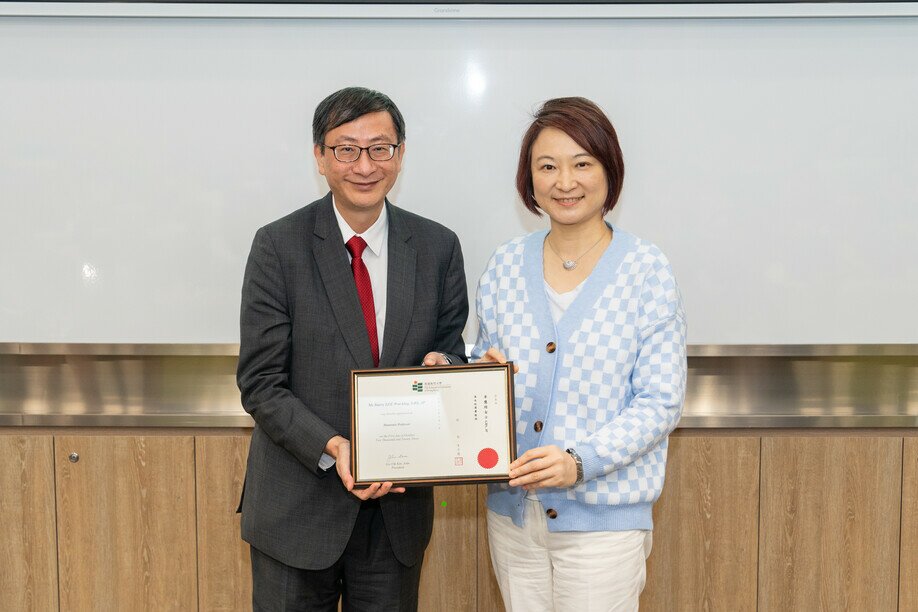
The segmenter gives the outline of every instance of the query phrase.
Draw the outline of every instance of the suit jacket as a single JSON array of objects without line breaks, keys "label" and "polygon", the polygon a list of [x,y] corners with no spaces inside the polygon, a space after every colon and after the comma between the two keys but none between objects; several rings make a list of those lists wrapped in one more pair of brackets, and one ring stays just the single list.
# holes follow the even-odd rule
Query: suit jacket
[{"label": "suit jacket", "polygon": [[[305,569],[325,569],[342,555],[355,522],[361,501],[345,490],[334,468],[326,472],[317,467],[326,444],[335,434],[349,438],[350,369],[373,368],[370,344],[350,265],[329,195],[257,231],[245,271],[242,292],[240,353],[237,376],[244,409],[255,419],[242,501],[242,538],[260,551],[288,565]],[[386,317],[380,367],[419,365],[427,351],[438,351],[465,359],[461,334],[469,312],[462,254],[457,236],[443,226],[387,203],[389,228]],[[407,566],[419,562],[428,543],[433,521],[432,488],[414,486],[402,494],[385,495],[380,501],[385,526],[396,558]]]}]

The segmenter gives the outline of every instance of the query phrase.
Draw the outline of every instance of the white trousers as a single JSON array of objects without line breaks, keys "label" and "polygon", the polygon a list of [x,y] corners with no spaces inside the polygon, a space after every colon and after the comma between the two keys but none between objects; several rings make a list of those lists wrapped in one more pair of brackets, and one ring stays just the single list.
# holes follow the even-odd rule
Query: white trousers
[{"label": "white trousers", "polygon": [[629,612],[638,610],[639,597],[646,580],[646,562],[652,546],[652,532],[645,530],[609,532],[548,532],[546,515],[539,500],[525,499],[524,528],[516,527],[510,518],[488,510],[488,530],[491,558],[507,612]]}]

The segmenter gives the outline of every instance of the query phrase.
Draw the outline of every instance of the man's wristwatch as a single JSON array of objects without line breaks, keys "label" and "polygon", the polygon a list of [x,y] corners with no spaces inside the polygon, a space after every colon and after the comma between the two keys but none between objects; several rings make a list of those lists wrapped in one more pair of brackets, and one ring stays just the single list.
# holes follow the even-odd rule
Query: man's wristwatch
[{"label": "man's wristwatch", "polygon": [[569,448],[565,451],[570,454],[574,460],[576,465],[576,480],[573,485],[574,486],[582,484],[584,480],[584,476],[583,465],[582,460],[578,453],[572,448]]}]

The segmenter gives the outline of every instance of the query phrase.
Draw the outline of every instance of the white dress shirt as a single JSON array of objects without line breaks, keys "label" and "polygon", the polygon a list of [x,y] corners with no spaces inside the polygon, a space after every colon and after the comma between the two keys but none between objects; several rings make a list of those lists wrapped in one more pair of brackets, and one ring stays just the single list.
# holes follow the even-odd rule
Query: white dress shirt
[{"label": "white dress shirt", "polygon": [[[376,222],[362,234],[357,234],[348,224],[338,211],[337,207],[333,205],[333,209],[345,244],[355,235],[360,236],[368,245],[361,256],[366,266],[371,283],[376,320],[379,353],[381,356],[383,348],[387,293],[388,237],[388,223],[387,210],[384,205]],[[335,465],[335,459],[324,452],[319,461],[319,469],[327,470]],[[352,259],[348,251],[349,262]]]}]

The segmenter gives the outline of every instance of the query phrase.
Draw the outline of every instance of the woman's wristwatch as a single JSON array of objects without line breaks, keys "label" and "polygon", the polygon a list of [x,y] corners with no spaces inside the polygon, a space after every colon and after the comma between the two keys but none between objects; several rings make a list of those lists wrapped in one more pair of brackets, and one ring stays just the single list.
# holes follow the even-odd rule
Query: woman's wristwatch
[{"label": "woman's wristwatch", "polygon": [[570,454],[574,460],[576,465],[576,480],[572,486],[576,486],[582,484],[584,480],[584,476],[583,465],[582,460],[578,453],[572,448],[569,448],[565,451]]}]

